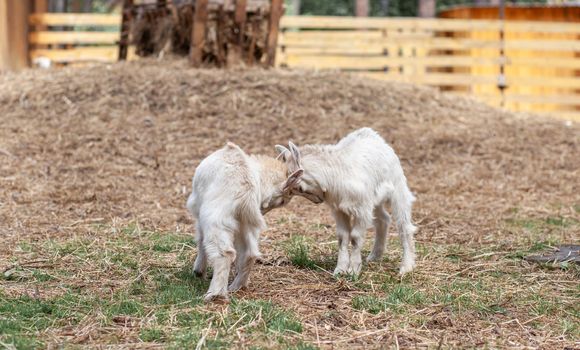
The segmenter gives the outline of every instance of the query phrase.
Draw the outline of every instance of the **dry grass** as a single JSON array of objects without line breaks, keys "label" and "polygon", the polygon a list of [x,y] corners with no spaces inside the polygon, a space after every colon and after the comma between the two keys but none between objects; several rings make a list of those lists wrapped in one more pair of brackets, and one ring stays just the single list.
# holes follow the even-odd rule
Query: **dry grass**
[{"label": "dry grass", "polygon": [[[331,72],[189,70],[183,62],[142,61],[117,65],[53,71],[28,71],[18,75],[0,75],[0,233],[4,242],[0,247],[0,344],[25,348],[51,344],[116,345],[130,347],[252,347],[406,347],[579,348],[579,267],[572,265],[531,265],[521,257],[563,242],[578,243],[580,228],[580,126],[540,118],[502,112],[463,98],[409,85],[376,82]],[[413,216],[421,229],[417,236],[419,259],[418,270],[401,280],[396,275],[401,248],[393,230],[386,260],[365,267],[360,279],[331,277],[336,252],[333,221],[327,209],[296,198],[288,207],[268,214],[269,230],[264,233],[261,245],[265,258],[256,268],[250,288],[235,295],[231,305],[202,305],[200,299],[208,284],[189,276],[188,269],[195,254],[191,222],[183,206],[197,162],[230,139],[250,152],[273,153],[272,145],[291,139],[299,144],[335,141],[352,129],[363,126],[375,128],[391,143],[401,158],[412,189],[418,197]]]}]

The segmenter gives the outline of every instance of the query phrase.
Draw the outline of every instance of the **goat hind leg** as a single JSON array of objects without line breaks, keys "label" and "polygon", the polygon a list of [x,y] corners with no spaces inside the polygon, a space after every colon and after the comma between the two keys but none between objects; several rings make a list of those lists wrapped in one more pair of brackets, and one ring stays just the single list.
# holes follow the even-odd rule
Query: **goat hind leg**
[{"label": "goat hind leg", "polygon": [[207,269],[207,256],[204,250],[203,243],[203,232],[199,223],[196,226],[197,255],[193,267],[193,274],[199,277],[205,278]]},{"label": "goat hind leg", "polygon": [[251,270],[260,254],[258,245],[259,239],[259,233],[255,232],[246,234],[245,239],[245,251],[241,253],[243,257],[238,260],[239,264],[237,267],[237,271],[236,276],[228,288],[229,291],[236,291],[247,286],[249,282],[249,277]]},{"label": "goat hind leg", "polygon": [[212,237],[205,237],[204,242],[204,249],[210,264],[213,268],[213,274],[208,291],[205,295],[204,300],[207,302],[213,300],[214,298],[221,297],[228,300],[227,287],[229,274],[231,265],[236,257],[236,252],[233,247],[232,237],[230,233],[225,232],[221,232]]},{"label": "goat hind leg", "polygon": [[382,204],[380,204],[374,208],[374,223],[376,234],[374,245],[371,254],[366,258],[367,262],[379,261],[383,256],[387,240],[388,229],[391,220],[389,215]]}]

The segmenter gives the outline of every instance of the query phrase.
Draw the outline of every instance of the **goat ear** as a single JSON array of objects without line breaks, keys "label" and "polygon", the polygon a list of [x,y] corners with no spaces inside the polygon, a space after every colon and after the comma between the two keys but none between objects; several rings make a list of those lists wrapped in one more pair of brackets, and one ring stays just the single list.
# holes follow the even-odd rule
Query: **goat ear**
[{"label": "goat ear", "polygon": [[293,187],[298,184],[299,181],[303,174],[303,169],[298,169],[289,176],[285,182],[283,188],[283,192],[287,192],[288,191]]},{"label": "goat ear", "polygon": [[301,166],[301,157],[300,152],[298,148],[293,142],[289,141],[289,146],[292,156],[293,156],[297,166],[299,169]]},{"label": "goat ear", "polygon": [[280,159],[285,162],[288,158],[291,153],[290,152],[287,148],[281,145],[275,145],[275,148],[278,153],[279,153],[276,159]]}]

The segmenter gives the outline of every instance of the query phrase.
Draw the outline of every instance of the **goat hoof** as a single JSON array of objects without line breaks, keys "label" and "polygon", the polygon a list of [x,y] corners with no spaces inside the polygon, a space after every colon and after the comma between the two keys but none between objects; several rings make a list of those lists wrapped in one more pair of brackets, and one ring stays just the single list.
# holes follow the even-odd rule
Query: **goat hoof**
[{"label": "goat hoof", "polygon": [[246,286],[237,284],[236,285],[232,284],[233,285],[228,286],[228,292],[236,292],[244,288]]},{"label": "goat hoof", "polygon": [[228,304],[229,302],[229,297],[225,294],[206,294],[204,298],[204,302],[207,303],[214,302],[212,303],[223,304]]},{"label": "goat hoof", "polygon": [[399,272],[399,276],[401,276],[401,277],[410,272],[414,269],[414,265],[410,265],[408,266],[401,266]]},{"label": "goat hoof", "polygon": [[195,276],[199,278],[204,278],[205,280],[206,275],[205,271],[195,270],[193,270],[194,277]]}]

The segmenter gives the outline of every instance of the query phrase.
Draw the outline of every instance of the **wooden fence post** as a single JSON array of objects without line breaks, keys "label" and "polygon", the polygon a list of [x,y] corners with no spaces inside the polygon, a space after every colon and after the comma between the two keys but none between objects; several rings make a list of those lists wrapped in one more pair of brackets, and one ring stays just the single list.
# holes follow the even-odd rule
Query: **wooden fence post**
[{"label": "wooden fence post", "polygon": [[280,19],[282,15],[283,9],[283,4],[282,0],[271,0],[270,10],[269,27],[267,41],[267,50],[266,65],[272,67],[275,63],[275,57],[277,46],[277,41],[279,29],[279,25]]},{"label": "wooden fence post", "polygon": [[247,16],[246,12],[247,0],[237,0],[236,3],[234,21],[235,22],[239,37],[238,38],[238,44],[241,49],[242,45],[243,37],[245,24]]},{"label": "wooden fence post", "polygon": [[20,0],[16,1],[0,1],[0,71],[5,70],[17,70],[25,68],[29,65],[28,52],[28,34],[29,28],[28,19],[32,6],[32,1],[27,1]]},{"label": "wooden fence post", "polygon": [[119,61],[126,60],[127,58],[130,24],[132,14],[133,6],[133,0],[124,0],[123,3],[121,29],[120,27],[121,34],[119,44],[119,54],[118,59]]},{"label": "wooden fence post", "polygon": [[193,20],[190,53],[190,60],[193,67],[200,67],[203,60],[203,50],[205,43],[205,38],[208,13],[208,0],[197,0],[195,6],[194,16]]}]

